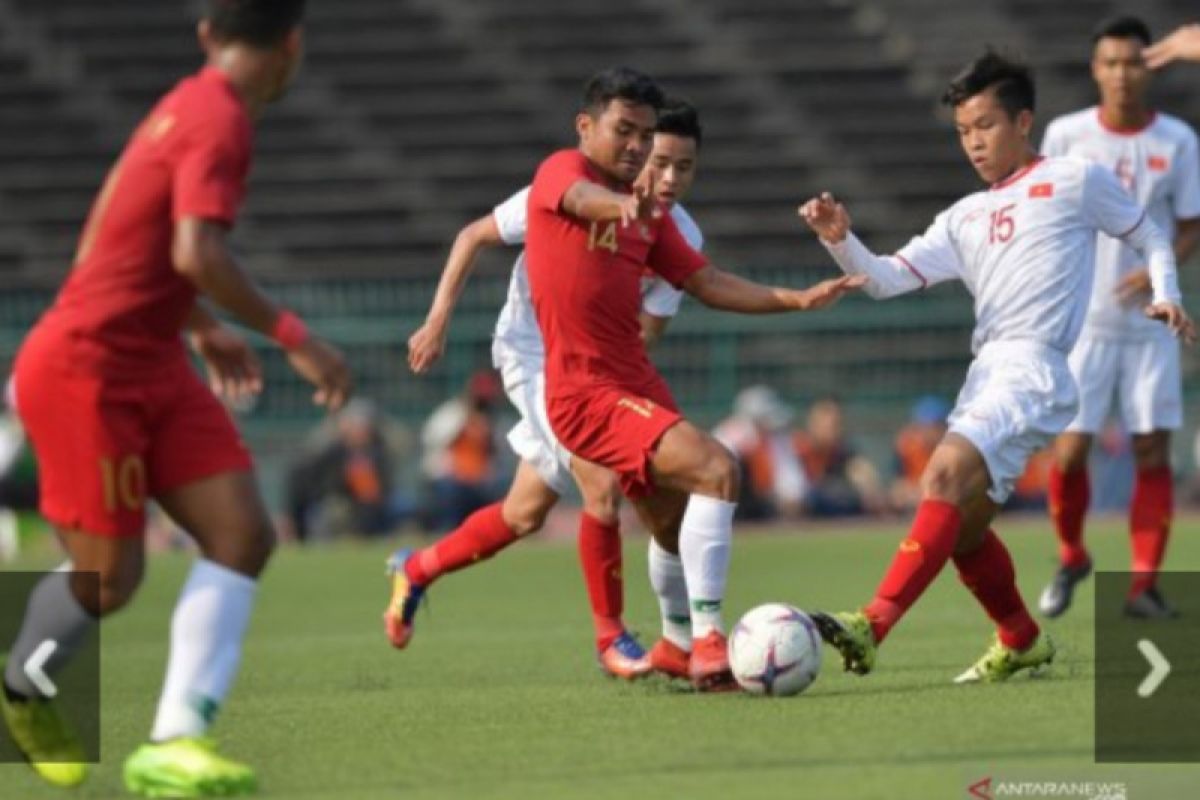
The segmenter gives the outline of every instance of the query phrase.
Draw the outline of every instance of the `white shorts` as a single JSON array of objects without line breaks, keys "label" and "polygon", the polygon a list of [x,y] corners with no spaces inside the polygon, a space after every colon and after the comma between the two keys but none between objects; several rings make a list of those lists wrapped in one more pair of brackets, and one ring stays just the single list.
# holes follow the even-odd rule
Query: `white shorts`
[{"label": "white shorts", "polygon": [[1140,340],[1081,338],[1069,356],[1069,366],[1079,388],[1079,412],[1066,430],[1073,432],[1096,434],[1101,430],[1112,406],[1115,393],[1123,423],[1128,431],[1135,434],[1144,434],[1159,430],[1176,430],[1182,425],[1182,389],[1180,344],[1173,336],[1166,335]]},{"label": "white shorts", "polygon": [[571,454],[558,442],[549,423],[544,396],[545,380],[540,363],[533,370],[511,357],[498,359],[497,367],[501,373],[505,392],[520,415],[520,421],[508,432],[508,441],[517,455],[532,466],[549,487],[560,495],[566,495],[574,484],[570,466]]},{"label": "white shorts", "polygon": [[1016,482],[1025,471],[1028,459],[1065,429],[1077,410],[1077,390],[1064,353],[1038,343],[1017,341],[987,343],[970,365],[965,382],[948,421],[949,431],[964,437],[977,448],[985,460],[991,479],[990,498],[1000,505],[1008,499]]}]

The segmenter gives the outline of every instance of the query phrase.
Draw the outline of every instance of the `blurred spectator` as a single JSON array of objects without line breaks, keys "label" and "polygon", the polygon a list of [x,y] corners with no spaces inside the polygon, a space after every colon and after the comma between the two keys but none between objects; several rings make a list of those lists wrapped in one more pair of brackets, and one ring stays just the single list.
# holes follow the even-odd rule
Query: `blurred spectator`
[{"label": "blurred spectator", "polygon": [[911,410],[910,421],[897,433],[894,443],[894,456],[895,474],[890,490],[891,505],[896,511],[907,512],[914,510],[921,500],[921,478],[934,451],[946,432],[950,406],[942,397],[927,395],[918,399]]},{"label": "blurred spectator", "polygon": [[370,401],[358,399],[352,401],[331,421],[323,424],[313,435],[306,450],[290,468],[286,480],[286,500],[288,520],[295,538],[304,541],[324,540],[343,534],[376,535],[388,533],[413,512],[413,504],[395,488],[395,457],[400,434],[378,412]]},{"label": "blurred spectator", "polygon": [[448,400],[434,410],[422,430],[423,468],[429,483],[431,497],[428,523],[434,531],[442,532],[454,529],[474,511],[500,498],[504,492],[497,462],[496,427],[492,419],[502,388],[493,370],[480,370],[469,381],[465,395]]},{"label": "blurred spectator", "polygon": [[828,397],[817,400],[810,408],[806,429],[796,434],[795,447],[811,486],[806,505],[810,514],[819,517],[831,517],[884,512],[887,506],[878,471],[867,459],[857,454],[846,435],[842,406],[836,398]]},{"label": "blurred spectator", "polygon": [[762,385],[745,388],[736,397],[732,416],[720,423],[714,431],[714,436],[738,457],[742,473],[742,492],[737,511],[739,519],[759,520],[782,516],[794,517],[801,513],[809,490],[809,484],[795,450],[791,428],[795,412],[770,388]]}]

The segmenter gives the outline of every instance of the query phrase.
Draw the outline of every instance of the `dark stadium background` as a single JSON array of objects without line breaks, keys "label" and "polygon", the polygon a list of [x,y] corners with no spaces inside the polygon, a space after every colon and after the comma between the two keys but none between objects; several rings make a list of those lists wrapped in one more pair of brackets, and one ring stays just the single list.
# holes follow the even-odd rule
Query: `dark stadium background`
[{"label": "dark stadium background", "polygon": [[[413,427],[488,360],[490,329],[504,296],[512,254],[490,255],[459,307],[447,356],[431,376],[417,379],[406,368],[404,342],[425,312],[445,253],[457,229],[527,182],[536,163],[553,148],[571,143],[575,96],[586,75],[621,62],[644,69],[701,109],[706,133],[697,186],[687,205],[708,237],[708,250],[716,262],[777,282],[807,285],[834,268],[794,216],[798,202],[825,188],[847,200],[861,236],[879,251],[899,245],[941,209],[977,185],[936,102],[945,79],[988,42],[1022,52],[1038,70],[1040,122],[1094,102],[1087,66],[1090,28],[1102,17],[1121,10],[1142,15],[1158,35],[1200,13],[1184,0],[1068,1],[838,0],[611,0],[601,3],[521,0],[316,0],[310,4],[307,65],[291,96],[263,119],[247,215],[237,231],[237,245],[252,273],[348,352],[361,392]],[[8,0],[0,5],[0,362],[6,371],[12,354],[64,275],[89,203],[126,135],[156,97],[201,62],[192,31],[195,11],[184,0]],[[971,311],[965,291],[951,286],[883,304],[856,297],[827,313],[757,320],[712,314],[689,302],[655,355],[689,414],[710,423],[726,412],[738,387],[767,381],[798,406],[831,391],[845,399],[857,436],[879,454],[919,394],[954,395],[967,362]],[[263,347],[269,386],[259,405],[241,421],[269,472],[318,416],[304,387],[271,347]],[[1200,123],[1200,90],[1195,71],[1173,68],[1156,80],[1158,105],[1194,124]],[[1185,360],[1190,426],[1196,413],[1196,357]],[[1182,270],[1185,293],[1200,290],[1194,267]],[[1190,454],[1191,431],[1176,440],[1180,455]]]}]

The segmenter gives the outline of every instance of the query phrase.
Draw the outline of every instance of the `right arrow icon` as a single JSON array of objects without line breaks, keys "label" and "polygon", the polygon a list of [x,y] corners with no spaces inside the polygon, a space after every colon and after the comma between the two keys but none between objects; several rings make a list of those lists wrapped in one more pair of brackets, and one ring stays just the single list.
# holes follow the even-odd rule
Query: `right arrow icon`
[{"label": "right arrow icon", "polygon": [[1151,670],[1138,686],[1137,693],[1141,698],[1149,698],[1159,688],[1171,671],[1171,666],[1160,650],[1149,639],[1140,639],[1137,644],[1138,649],[1149,663]]}]

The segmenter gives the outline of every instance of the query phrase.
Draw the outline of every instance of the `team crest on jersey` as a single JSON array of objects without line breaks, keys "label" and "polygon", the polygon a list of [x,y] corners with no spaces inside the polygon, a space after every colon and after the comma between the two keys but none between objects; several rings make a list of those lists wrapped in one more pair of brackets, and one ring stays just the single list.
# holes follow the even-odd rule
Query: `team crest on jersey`
[{"label": "team crest on jersey", "polygon": [[1028,194],[1028,198],[1048,198],[1053,197],[1054,191],[1054,183],[1040,183],[1032,185],[1029,189]]},{"label": "team crest on jersey", "polygon": [[1162,172],[1168,171],[1169,163],[1168,159],[1162,156],[1152,155],[1148,157],[1147,166],[1151,171]]}]

